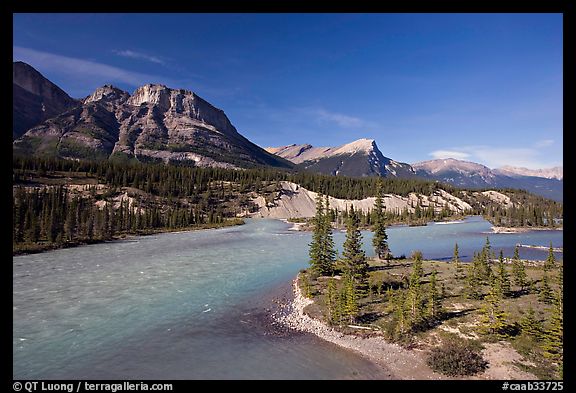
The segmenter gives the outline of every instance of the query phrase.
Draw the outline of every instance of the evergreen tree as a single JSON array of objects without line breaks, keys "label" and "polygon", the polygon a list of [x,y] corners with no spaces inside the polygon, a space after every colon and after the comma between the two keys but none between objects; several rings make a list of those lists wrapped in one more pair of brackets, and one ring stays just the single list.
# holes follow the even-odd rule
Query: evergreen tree
[{"label": "evergreen tree", "polygon": [[496,277],[498,289],[501,293],[503,297],[509,296],[511,290],[510,283],[509,275],[506,268],[504,261],[503,252],[504,251],[500,250],[498,265],[497,270],[497,277]]},{"label": "evergreen tree", "polygon": [[408,308],[408,321],[411,327],[420,323],[424,316],[424,311],[423,296],[421,282],[423,275],[422,260],[420,254],[417,254],[409,281],[408,293],[407,296],[406,301]]},{"label": "evergreen tree", "polygon": [[544,270],[547,271],[554,269],[556,266],[556,261],[553,250],[552,242],[550,242],[549,252],[548,255],[547,259],[544,264]]},{"label": "evergreen tree", "polygon": [[309,246],[310,265],[315,272],[320,275],[332,275],[334,266],[335,254],[334,244],[332,234],[331,224],[326,213],[326,209],[322,195],[318,193],[316,204],[316,214],[313,220],[314,230],[313,229],[312,241]]},{"label": "evergreen tree", "polygon": [[483,248],[478,257],[479,266],[476,272],[479,276],[483,283],[490,283],[492,279],[493,273],[491,268],[490,261],[492,259],[493,255],[488,237],[486,237],[486,242]]},{"label": "evergreen tree", "polygon": [[481,281],[476,271],[475,263],[469,263],[465,280],[465,285],[464,290],[465,296],[469,299],[481,299],[481,290],[480,292],[481,285]]},{"label": "evergreen tree", "polygon": [[331,324],[339,322],[339,315],[337,293],[335,279],[333,278],[329,278],[327,286],[326,302],[327,310],[327,318],[329,323]]},{"label": "evergreen tree", "polygon": [[346,230],[346,238],[343,245],[343,261],[346,267],[347,273],[358,287],[362,289],[367,286],[368,269],[368,265],[365,254],[362,248],[362,236],[359,227],[359,221],[356,213],[352,205],[349,214]]},{"label": "evergreen tree", "polygon": [[455,244],[452,262],[454,263],[456,273],[456,277],[458,278],[463,276],[463,269],[462,264],[459,257],[459,252],[458,245],[456,242]]},{"label": "evergreen tree", "polygon": [[559,362],[563,356],[563,301],[561,292],[556,292],[556,297],[549,322],[543,333],[543,342],[542,347],[545,356]]},{"label": "evergreen tree", "polygon": [[390,256],[389,247],[387,241],[388,237],[386,232],[385,219],[384,207],[382,199],[382,184],[379,180],[373,213],[374,214],[373,237],[372,242],[376,256],[380,259],[385,259],[389,261]]},{"label": "evergreen tree", "polygon": [[520,321],[520,325],[523,333],[532,337],[538,340],[541,338],[542,330],[542,322],[536,318],[534,310],[531,305],[526,313]]},{"label": "evergreen tree", "polygon": [[501,297],[495,284],[497,280],[494,280],[487,295],[485,296],[483,305],[480,311],[481,315],[480,324],[480,331],[484,334],[490,334],[502,337],[504,332],[504,328],[506,325],[507,314],[501,309]]},{"label": "evergreen tree", "polygon": [[428,312],[428,316],[434,320],[441,314],[442,304],[441,299],[441,295],[438,290],[437,283],[437,271],[435,270],[431,273],[429,289]]},{"label": "evergreen tree", "polygon": [[345,314],[348,318],[348,323],[353,323],[358,313],[357,292],[355,287],[355,283],[352,277],[348,277],[345,284]]},{"label": "evergreen tree", "polygon": [[392,300],[393,304],[393,319],[395,324],[394,335],[399,336],[403,335],[409,330],[410,326],[408,319],[409,319],[406,310],[405,304],[406,300],[406,296],[403,290],[399,289],[394,291],[394,295]]},{"label": "evergreen tree", "polygon": [[544,303],[548,304],[552,304],[554,300],[554,295],[549,283],[549,279],[547,274],[545,273],[544,273],[538,295],[538,300]]},{"label": "evergreen tree", "polygon": [[412,253],[413,265],[413,274],[416,274],[418,277],[422,278],[424,273],[423,268],[423,256],[421,250],[417,250]]},{"label": "evergreen tree", "polygon": [[527,276],[525,268],[523,261],[519,258],[519,246],[517,245],[514,252],[512,266],[512,273],[515,285],[520,286],[522,292],[527,285]]}]

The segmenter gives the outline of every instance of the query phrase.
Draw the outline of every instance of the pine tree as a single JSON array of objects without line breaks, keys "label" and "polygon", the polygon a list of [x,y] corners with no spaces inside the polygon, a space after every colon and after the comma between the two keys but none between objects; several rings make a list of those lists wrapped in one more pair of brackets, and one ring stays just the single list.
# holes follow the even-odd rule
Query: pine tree
[{"label": "pine tree", "polygon": [[544,270],[547,271],[554,269],[556,266],[556,261],[553,250],[552,242],[550,242],[549,252],[548,255],[547,259],[544,264]]},{"label": "pine tree", "polygon": [[362,248],[362,236],[359,228],[359,223],[357,215],[352,205],[349,214],[346,231],[346,238],[343,245],[343,261],[346,267],[347,273],[358,287],[363,288],[367,285],[368,269],[368,265],[365,254]]},{"label": "pine tree", "polygon": [[480,311],[481,315],[480,324],[480,332],[484,334],[491,334],[500,337],[505,336],[503,330],[506,325],[507,316],[501,307],[501,297],[495,284],[497,280],[493,280],[493,284],[490,289],[487,295],[485,296],[483,305]]},{"label": "pine tree", "polygon": [[465,285],[464,290],[466,298],[471,299],[481,299],[481,294],[480,290],[481,286],[481,281],[478,276],[475,265],[474,263],[470,263],[467,269],[467,273],[465,279]]},{"label": "pine tree", "polygon": [[520,321],[520,324],[522,332],[523,333],[532,337],[538,340],[541,338],[542,330],[542,322],[536,318],[534,310],[531,305],[526,313]]},{"label": "pine tree", "polygon": [[406,300],[408,308],[408,319],[410,326],[414,326],[420,323],[424,315],[423,298],[421,283],[423,275],[421,253],[416,255],[416,256],[409,282],[408,292]]},{"label": "pine tree", "polygon": [[354,281],[352,277],[348,277],[345,284],[345,300],[346,298],[345,307],[345,312],[349,323],[353,323],[358,313],[357,293]]},{"label": "pine tree", "polygon": [[385,259],[389,262],[390,255],[389,248],[387,241],[388,237],[386,231],[384,211],[384,207],[382,199],[382,186],[381,181],[378,181],[377,193],[375,201],[375,205],[373,211],[374,216],[373,235],[372,243],[375,251],[376,256],[380,259]]},{"label": "pine tree", "polygon": [[431,273],[429,289],[428,312],[428,316],[434,320],[440,315],[442,307],[441,296],[438,290],[437,285],[437,271],[435,270]]},{"label": "pine tree", "polygon": [[483,248],[478,257],[479,269],[477,269],[477,273],[480,277],[483,283],[490,283],[492,278],[493,274],[490,264],[490,259],[492,259],[493,255],[488,237],[486,237],[486,242]]},{"label": "pine tree", "polygon": [[328,280],[326,297],[327,317],[329,324],[338,323],[338,306],[336,285],[334,277]]},{"label": "pine tree", "polygon": [[498,288],[501,293],[503,297],[509,296],[511,291],[510,282],[509,276],[504,262],[503,252],[504,251],[500,250],[498,265],[497,270],[497,277],[496,277]]},{"label": "pine tree", "polygon": [[394,291],[394,295],[392,300],[393,304],[393,319],[395,323],[395,329],[394,334],[397,336],[405,334],[409,330],[410,326],[407,315],[405,306],[406,300],[406,296],[403,290],[399,289]]},{"label": "pine tree", "polygon": [[325,205],[324,200],[322,195],[318,193],[316,205],[316,214],[313,220],[314,229],[311,243],[309,245],[310,265],[315,272],[320,275],[332,275],[334,266],[335,254],[336,254],[333,241],[331,225],[326,210],[328,204]]},{"label": "pine tree", "polygon": [[517,245],[514,252],[512,266],[512,273],[515,285],[520,286],[522,292],[527,285],[527,276],[525,268],[523,261],[519,258],[519,246]]},{"label": "pine tree", "polygon": [[456,277],[459,278],[463,276],[463,269],[462,264],[459,257],[459,252],[458,245],[456,242],[455,244],[452,262],[454,263],[456,273]]},{"label": "pine tree", "polygon": [[544,303],[548,304],[552,304],[554,300],[554,295],[549,283],[549,279],[547,274],[545,273],[544,273],[538,295],[538,300]]},{"label": "pine tree", "polygon": [[424,273],[423,268],[423,261],[422,263],[423,256],[421,251],[417,250],[412,253],[413,265],[413,274],[415,274],[419,277],[421,278],[422,277]]},{"label": "pine tree", "polygon": [[559,362],[563,356],[563,304],[562,293],[556,291],[556,297],[549,322],[543,333],[543,341],[542,348],[545,356]]}]

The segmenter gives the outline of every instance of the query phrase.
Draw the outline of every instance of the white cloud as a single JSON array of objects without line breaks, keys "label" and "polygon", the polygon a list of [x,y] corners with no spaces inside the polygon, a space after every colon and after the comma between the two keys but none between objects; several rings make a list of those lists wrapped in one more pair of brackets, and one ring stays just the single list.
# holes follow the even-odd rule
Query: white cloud
[{"label": "white cloud", "polygon": [[298,112],[303,113],[312,117],[319,123],[332,123],[342,128],[365,128],[374,126],[374,124],[372,123],[356,117],[340,113],[328,111],[322,108],[294,108]]},{"label": "white cloud", "polygon": [[150,62],[158,64],[165,65],[165,61],[158,57],[140,52],[129,50],[113,50],[113,52],[119,56],[128,58],[145,60]]},{"label": "white cloud", "polygon": [[466,159],[470,157],[470,154],[461,151],[449,150],[436,150],[430,153],[429,154],[435,159],[443,159],[450,158],[459,159],[461,160]]},{"label": "white cloud", "polygon": [[14,60],[20,60],[30,64],[34,67],[44,71],[48,71],[59,74],[64,74],[68,77],[75,76],[84,80],[92,78],[91,83],[98,85],[115,82],[122,82],[132,86],[140,86],[147,83],[161,83],[174,86],[173,80],[158,76],[130,71],[98,62],[65,56],[23,47],[13,46],[13,53]]},{"label": "white cloud", "polygon": [[550,146],[554,144],[554,140],[550,139],[544,139],[536,142],[535,141],[534,147],[538,148],[542,148]]}]

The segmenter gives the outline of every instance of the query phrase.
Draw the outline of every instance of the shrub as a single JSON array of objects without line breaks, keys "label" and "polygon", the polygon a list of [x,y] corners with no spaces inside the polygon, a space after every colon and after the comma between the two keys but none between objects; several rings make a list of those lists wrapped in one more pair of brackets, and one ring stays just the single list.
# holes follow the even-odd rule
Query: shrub
[{"label": "shrub", "polygon": [[451,376],[473,375],[486,369],[487,363],[483,358],[478,348],[471,343],[464,340],[451,340],[442,344],[442,346],[434,348],[431,352],[427,361],[429,366],[435,371]]}]

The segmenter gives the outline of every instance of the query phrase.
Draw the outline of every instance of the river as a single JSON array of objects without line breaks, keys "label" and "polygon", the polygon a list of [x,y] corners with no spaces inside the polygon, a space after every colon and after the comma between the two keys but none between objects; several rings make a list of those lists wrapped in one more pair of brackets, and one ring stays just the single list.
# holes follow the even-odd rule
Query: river
[{"label": "river", "polygon": [[[275,220],[252,219],[242,226],[212,230],[159,234],[118,241],[13,257],[13,378],[18,379],[372,379],[385,377],[377,367],[362,357],[307,334],[284,335],[272,333],[268,326],[266,309],[277,295],[288,289],[290,280],[306,265],[310,233],[291,231],[289,224]],[[491,224],[478,217],[470,217],[461,222],[450,224],[433,223],[422,227],[392,227],[387,229],[391,251],[396,255],[409,255],[415,249],[421,250],[425,258],[450,259],[456,240],[463,260],[469,260],[474,251],[480,250],[488,235],[494,250],[503,249],[506,256],[511,256],[515,243],[563,247],[563,231],[537,231],[514,234],[490,234]],[[521,248],[521,258],[546,259],[547,251]],[[374,255],[370,248],[371,234],[363,231],[366,254]],[[344,232],[336,232],[333,237],[340,250],[344,239]]]}]

